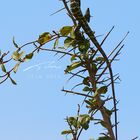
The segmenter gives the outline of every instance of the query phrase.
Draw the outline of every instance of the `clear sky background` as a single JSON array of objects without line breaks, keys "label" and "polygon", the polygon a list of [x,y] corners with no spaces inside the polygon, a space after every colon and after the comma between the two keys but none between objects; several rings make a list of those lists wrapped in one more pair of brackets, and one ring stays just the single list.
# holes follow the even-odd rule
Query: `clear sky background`
[{"label": "clear sky background", "polygon": [[[19,85],[16,86],[12,85],[9,80],[0,86],[0,140],[61,140],[66,138],[59,133],[64,129],[67,129],[67,125],[65,124],[64,119],[67,115],[73,115],[76,111],[77,103],[82,101],[80,97],[69,95],[65,96],[65,94],[60,91],[64,85],[70,88],[72,83],[66,84],[66,77],[64,74],[65,65],[70,61],[66,58],[58,62],[58,57],[54,57],[54,55],[46,52],[41,52],[40,54],[35,56],[33,60],[21,66],[18,72],[14,77]],[[120,84],[116,86],[117,97],[120,101],[119,106],[118,118],[120,123],[118,127],[119,131],[119,140],[130,140],[136,136],[140,136],[140,115],[139,104],[140,100],[139,87],[139,79],[140,65],[139,61],[140,57],[139,53],[140,53],[139,41],[140,37],[140,8],[139,10],[140,0],[119,0],[115,1],[109,0],[82,0],[82,6],[84,11],[89,6],[92,10],[91,12],[93,16],[91,23],[91,26],[95,29],[97,34],[105,34],[115,24],[115,29],[106,43],[111,45],[106,47],[115,47],[115,44],[125,35],[128,30],[131,32],[125,42],[125,46],[120,56],[121,60],[115,64],[114,68],[115,72],[119,72],[122,80]],[[65,11],[52,16],[49,15],[63,6],[60,0],[26,0],[22,1],[16,0],[8,1],[10,0],[2,0],[0,6],[0,49],[4,51],[9,50],[13,51],[12,39],[14,35],[19,45],[36,39],[38,35],[46,31],[59,30],[62,25],[70,25],[70,21],[67,17]],[[87,140],[91,137],[97,138],[96,129],[94,128],[83,134],[81,140]],[[27,70],[28,67],[33,66],[38,64],[41,66]],[[45,47],[51,47],[49,45]]]}]

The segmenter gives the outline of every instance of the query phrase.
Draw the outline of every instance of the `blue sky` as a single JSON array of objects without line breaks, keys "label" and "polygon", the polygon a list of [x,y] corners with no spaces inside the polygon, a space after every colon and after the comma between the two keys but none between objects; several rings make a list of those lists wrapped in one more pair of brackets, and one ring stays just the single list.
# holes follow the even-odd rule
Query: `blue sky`
[{"label": "blue sky", "polygon": [[[65,84],[68,88],[73,83],[66,83],[67,76],[64,75],[64,70],[66,65],[69,61],[67,57],[58,62],[58,57],[54,57],[54,55],[46,52],[41,52],[40,54],[35,56],[33,60],[21,66],[17,74],[13,75],[19,85],[14,86],[8,81],[1,85],[0,100],[0,139],[5,140],[61,140],[66,138],[60,135],[60,133],[63,129],[67,128],[64,119],[67,115],[73,115],[76,111],[77,103],[83,101],[78,97],[69,95],[65,96],[65,94],[60,91]],[[93,17],[90,25],[95,29],[97,34],[105,34],[115,24],[115,28],[107,42],[106,43],[110,45],[104,47],[113,47],[125,34],[129,29],[130,33],[128,37],[125,41],[125,46],[120,56],[121,60],[114,65],[114,71],[119,72],[122,80],[120,84],[116,86],[116,90],[117,96],[120,101],[119,106],[118,118],[120,122],[118,127],[120,140],[130,140],[136,136],[140,136],[140,124],[139,117],[140,119],[139,102],[140,97],[139,90],[139,78],[140,80],[139,71],[140,71],[139,56],[140,48],[138,47],[139,43],[140,23],[139,7],[140,3],[139,0],[127,1],[129,0],[120,0],[114,1],[110,0],[106,1],[98,0],[83,0],[82,5],[83,11],[88,7],[93,9],[92,13]],[[62,25],[71,25],[64,11],[53,16],[49,15],[64,5],[58,0],[26,0],[22,1],[14,0],[11,1],[5,0],[1,1],[0,10],[0,15],[1,19],[0,24],[0,49],[4,51],[8,50],[13,51],[12,38],[14,36],[19,45],[36,39],[38,35],[46,31],[59,30]],[[80,140],[88,139],[91,137],[97,137],[95,127],[87,132],[86,131]],[[27,70],[28,67],[38,65],[39,64],[41,66]],[[48,45],[47,47],[52,47]]]}]

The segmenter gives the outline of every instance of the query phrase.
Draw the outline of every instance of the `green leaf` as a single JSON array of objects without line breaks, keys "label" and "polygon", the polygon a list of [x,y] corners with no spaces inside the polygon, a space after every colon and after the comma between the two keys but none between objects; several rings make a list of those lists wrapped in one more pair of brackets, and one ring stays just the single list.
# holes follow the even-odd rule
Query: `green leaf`
[{"label": "green leaf", "polygon": [[76,60],[77,55],[75,54],[73,54],[71,58],[71,62],[75,60]]},{"label": "green leaf", "polygon": [[58,38],[57,38],[54,43],[54,49],[58,46],[59,40]]},{"label": "green leaf", "polygon": [[86,130],[89,128],[89,124],[88,123],[84,123],[83,125],[82,123],[82,127]]},{"label": "green leaf", "polygon": [[13,36],[13,43],[16,48],[20,48],[19,47],[15,41],[15,38]]},{"label": "green leaf", "polygon": [[103,86],[98,89],[97,90],[98,94],[105,94],[108,90],[107,86]]},{"label": "green leaf", "polygon": [[24,52],[23,50],[20,54],[18,51],[15,51],[14,53],[13,51],[12,58],[17,61],[23,56]]},{"label": "green leaf", "polygon": [[44,33],[40,35],[38,39],[38,43],[41,45],[43,45],[49,41],[52,37],[50,33],[48,32],[44,32]]},{"label": "green leaf", "polygon": [[68,37],[64,40],[64,45],[67,47],[69,47],[73,44],[74,40],[72,38]]},{"label": "green leaf", "polygon": [[86,53],[88,50],[90,46],[89,40],[84,40],[84,42],[81,42],[78,47],[79,51],[82,53]]},{"label": "green leaf", "polygon": [[88,100],[85,100],[85,104],[86,103],[91,106],[94,104],[90,101]]},{"label": "green leaf", "polygon": [[89,79],[89,77],[87,77],[83,79],[83,84],[85,85],[90,86]]},{"label": "green leaf", "polygon": [[66,73],[71,71],[79,67],[80,65],[81,67],[81,61],[77,62],[75,62],[69,66],[68,65],[65,71]]},{"label": "green leaf", "polygon": [[80,115],[79,118],[80,125],[86,130],[89,128],[89,123],[91,119],[92,121],[92,118],[87,114],[82,114],[84,115]]},{"label": "green leaf", "polygon": [[66,36],[71,33],[72,29],[72,27],[70,26],[64,26],[64,27],[60,29],[60,32],[62,36]]},{"label": "green leaf", "polygon": [[20,63],[17,63],[14,67],[13,71],[15,72],[13,73],[16,73],[19,67]]},{"label": "green leaf", "polygon": [[87,86],[83,88],[83,91],[87,91],[85,92],[90,91],[92,90]]},{"label": "green leaf", "polygon": [[6,73],[6,69],[4,65],[5,64],[1,64],[1,67],[2,71]]},{"label": "green leaf", "polygon": [[30,53],[26,55],[25,58],[26,59],[30,59],[28,60],[32,59],[32,58],[34,54],[32,53]]},{"label": "green leaf", "polygon": [[10,77],[9,77],[12,83],[12,84],[17,85],[16,81],[14,80]]},{"label": "green leaf", "polygon": [[68,120],[69,123],[76,128],[77,128],[77,118],[73,117],[69,117]]},{"label": "green leaf", "polygon": [[96,61],[105,61],[104,57],[98,57],[97,56]]},{"label": "green leaf", "polygon": [[16,52],[13,52],[12,57],[14,60],[19,60],[19,55],[18,51],[14,51]]},{"label": "green leaf", "polygon": [[75,119],[75,117],[69,117],[68,120],[70,122],[74,121]]},{"label": "green leaf", "polygon": [[70,37],[73,38],[75,38],[75,32],[74,27],[73,27],[70,33]]},{"label": "green leaf", "polygon": [[15,60],[19,60],[19,55],[17,51],[16,51],[12,54],[12,58]]},{"label": "green leaf", "polygon": [[96,96],[101,94],[105,94],[108,90],[107,86],[102,86],[104,87],[101,87],[95,91],[94,97],[96,97]]},{"label": "green leaf", "polygon": [[61,135],[67,135],[72,133],[72,130],[65,130],[61,132]]},{"label": "green leaf", "polygon": [[86,48],[84,44],[82,44],[78,46],[79,51],[82,52],[86,52]]}]

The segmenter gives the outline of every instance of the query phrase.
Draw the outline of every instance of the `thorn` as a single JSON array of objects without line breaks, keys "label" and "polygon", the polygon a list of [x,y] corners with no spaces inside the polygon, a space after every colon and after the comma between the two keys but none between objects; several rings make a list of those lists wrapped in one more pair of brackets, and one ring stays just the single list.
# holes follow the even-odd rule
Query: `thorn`
[{"label": "thorn", "polygon": [[51,14],[49,15],[52,16],[58,13],[59,12],[60,12],[66,8],[64,7]]}]

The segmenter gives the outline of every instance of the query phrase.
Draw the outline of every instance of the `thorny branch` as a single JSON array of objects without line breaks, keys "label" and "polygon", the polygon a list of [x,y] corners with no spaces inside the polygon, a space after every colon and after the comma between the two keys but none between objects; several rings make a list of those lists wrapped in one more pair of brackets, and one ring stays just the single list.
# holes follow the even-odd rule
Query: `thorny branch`
[{"label": "thorny branch", "polygon": [[[113,126],[117,126],[117,124],[112,124],[111,120],[111,116],[113,112],[117,111],[114,107],[110,110],[106,108],[105,103],[113,99],[113,97],[109,97],[105,98],[108,87],[112,84],[111,82],[111,77],[108,77],[108,73],[106,72],[108,68],[105,64],[104,58],[99,58],[97,54],[99,50],[91,46],[89,38],[86,39],[85,32],[80,29],[78,31],[83,38],[78,41],[75,30],[79,23],[77,22],[68,6],[68,1],[64,0],[60,0],[64,3],[64,8],[60,9],[56,13],[66,8],[68,15],[72,21],[74,25],[70,26],[66,26],[62,27],[58,34],[56,31],[52,31],[52,33],[44,32],[46,33],[41,34],[37,40],[26,43],[22,45],[18,45],[14,40],[13,43],[16,48],[16,51],[13,53],[11,58],[5,59],[10,53],[9,51],[5,53],[0,53],[0,63],[3,74],[0,77],[0,84],[4,83],[9,78],[13,84],[17,84],[11,77],[11,73],[16,73],[18,66],[26,61],[26,59],[32,59],[33,55],[42,51],[53,52],[57,54],[62,54],[60,59],[66,56],[70,56],[72,64],[65,71],[65,73],[73,75],[68,79],[68,81],[76,77],[81,78],[82,82],[77,83],[71,90],[62,89],[63,92],[81,96],[84,97],[84,102],[86,103],[86,107],[88,112],[86,115],[93,117],[98,111],[101,112],[103,118],[98,123],[102,125],[103,122],[105,128],[109,131],[107,134],[101,133],[108,138],[110,138],[108,134],[113,131]],[[125,36],[110,53],[107,57],[110,63],[114,62],[120,53],[124,45],[125,44],[121,45],[127,36],[129,31]],[[74,129],[72,127],[69,121],[69,119],[67,116],[66,120],[72,133],[69,132],[68,134],[72,134],[73,137],[72,140],[79,140],[79,138],[84,129],[87,130],[83,124],[81,124]],[[62,50],[56,47],[59,45],[57,44],[59,39],[64,39],[64,45],[65,47],[65,42],[69,40],[69,45]],[[33,47],[32,51],[28,54],[23,54],[22,49],[31,44]],[[101,47],[115,27],[113,26],[109,32],[105,36],[100,44]],[[13,61],[17,63],[8,71],[5,66]],[[85,86],[82,92],[78,92],[72,90],[81,85]],[[53,48],[46,48],[45,46],[47,43],[55,41]],[[80,46],[85,46],[88,44],[84,44],[87,40],[89,44],[88,50],[81,49]],[[118,75],[113,75],[113,80],[114,84],[118,79],[120,79]],[[77,118],[77,122],[79,121],[78,118],[81,114],[80,113],[80,107],[78,104]],[[72,31],[66,31],[62,28],[67,28]],[[89,127],[89,119],[85,124]],[[77,71],[75,70],[77,67],[81,67]],[[115,104],[117,104],[117,100]]]}]

